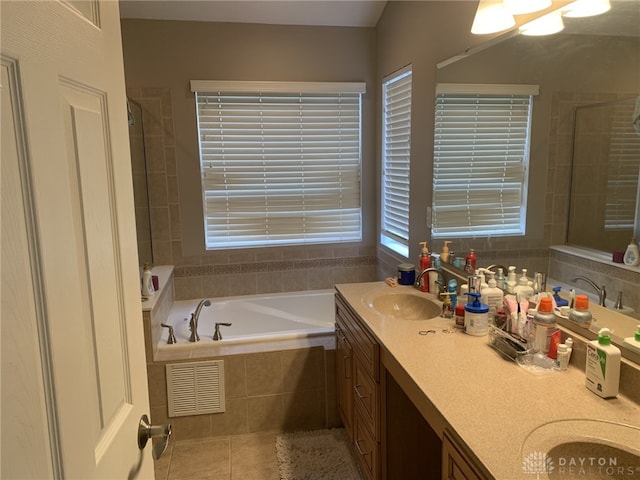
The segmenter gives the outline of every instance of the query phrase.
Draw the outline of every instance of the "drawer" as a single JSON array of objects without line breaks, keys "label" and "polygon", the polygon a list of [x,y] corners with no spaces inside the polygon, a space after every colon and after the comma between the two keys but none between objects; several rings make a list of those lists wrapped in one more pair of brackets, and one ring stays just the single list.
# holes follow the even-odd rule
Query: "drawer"
[{"label": "drawer", "polygon": [[367,427],[367,421],[363,416],[361,409],[355,407],[354,412],[354,435],[353,439],[356,452],[356,456],[360,465],[368,480],[378,480],[380,477],[379,457],[380,451],[380,446],[370,431]]},{"label": "drawer", "polygon": [[345,334],[351,342],[353,348],[362,361],[363,365],[370,373],[375,380],[379,382],[379,346],[375,340],[361,321],[340,296],[336,294],[336,317],[338,325],[347,332]]},{"label": "drawer", "polygon": [[366,425],[370,431],[374,434],[375,439],[379,440],[380,436],[379,427],[379,414],[378,410],[380,402],[379,399],[379,385],[373,379],[368,371],[364,369],[359,359],[354,362],[354,371],[353,396],[355,405],[361,409],[364,417],[363,421],[366,421]]}]

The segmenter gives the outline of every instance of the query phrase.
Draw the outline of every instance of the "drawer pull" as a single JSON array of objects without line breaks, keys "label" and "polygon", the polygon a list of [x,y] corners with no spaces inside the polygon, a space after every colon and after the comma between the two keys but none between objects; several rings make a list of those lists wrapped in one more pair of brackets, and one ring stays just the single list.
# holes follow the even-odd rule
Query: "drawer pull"
[{"label": "drawer pull", "polygon": [[360,440],[356,440],[355,443],[355,445],[357,449],[359,454],[363,456],[369,455],[369,452],[364,452],[360,446]]},{"label": "drawer pull", "polygon": [[354,385],[354,389],[356,394],[359,398],[359,399],[363,400],[369,397],[367,396],[369,395],[362,395],[359,389],[359,387],[362,385]]}]

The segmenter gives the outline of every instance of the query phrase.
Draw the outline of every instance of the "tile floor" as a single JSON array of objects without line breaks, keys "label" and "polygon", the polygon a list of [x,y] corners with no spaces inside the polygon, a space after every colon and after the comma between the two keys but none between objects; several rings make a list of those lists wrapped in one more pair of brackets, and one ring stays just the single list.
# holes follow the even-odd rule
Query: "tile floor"
[{"label": "tile floor", "polygon": [[279,473],[277,464],[275,444],[277,433],[268,432],[243,435],[212,437],[194,440],[185,440],[173,442],[162,457],[155,464],[155,480],[279,480]]}]

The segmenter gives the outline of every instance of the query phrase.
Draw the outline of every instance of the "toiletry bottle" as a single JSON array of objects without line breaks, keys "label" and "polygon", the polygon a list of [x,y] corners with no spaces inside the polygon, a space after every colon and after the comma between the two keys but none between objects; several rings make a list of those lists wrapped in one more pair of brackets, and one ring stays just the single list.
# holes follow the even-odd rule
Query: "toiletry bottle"
[{"label": "toiletry bottle", "polygon": [[464,327],[464,322],[465,312],[464,305],[457,305],[455,308],[455,327],[458,328],[463,329]]},{"label": "toiletry bottle", "polygon": [[444,241],[444,243],[440,257],[441,261],[445,263],[449,263],[449,244],[453,243],[451,241]]},{"label": "toiletry bottle", "polygon": [[535,346],[538,352],[544,353],[546,355],[549,350],[549,345],[553,334],[557,329],[556,318],[552,310],[552,300],[548,297],[542,297],[538,305],[538,309],[534,316],[534,323],[536,327],[535,340]]},{"label": "toiletry bottle", "polygon": [[457,281],[454,277],[454,279],[450,279],[447,285],[447,292],[450,294],[449,297],[451,299],[452,307],[455,311],[455,309],[457,305],[457,297],[458,299],[457,290]]},{"label": "toiletry bottle", "polygon": [[601,328],[598,334],[598,339],[591,341],[587,344],[586,361],[586,379],[585,384],[587,388],[600,396],[604,398],[615,397],[618,393],[620,373],[620,363],[621,353],[619,349],[611,344],[610,330],[606,328]]},{"label": "toiletry bottle", "polygon": [[502,290],[504,291],[505,287],[505,278],[503,269],[501,267],[497,268],[497,273],[495,274],[496,286]]},{"label": "toiletry bottle", "polygon": [[469,302],[465,306],[465,333],[475,336],[485,336],[488,332],[488,316],[489,306],[479,301],[480,293],[474,292],[465,293],[470,297]]},{"label": "toiletry bottle", "polygon": [[476,269],[476,259],[477,261],[476,255],[474,249],[470,249],[468,253],[465,258],[465,265],[464,270],[469,273],[474,273]]},{"label": "toiletry bottle", "polygon": [[557,348],[556,364],[559,370],[566,370],[568,366],[569,360],[569,353],[568,348],[566,344],[559,344]]},{"label": "toiletry bottle", "polygon": [[640,325],[638,325],[636,331],[632,337],[626,337],[624,340],[624,344],[625,346],[630,348],[640,354]]},{"label": "toiletry bottle", "polygon": [[496,281],[494,277],[494,272],[488,271],[490,277],[488,281],[488,286],[481,290],[481,302],[487,304],[489,307],[489,321],[493,323],[498,309],[502,307],[503,303],[503,291],[497,287]]},{"label": "toiletry bottle", "polygon": [[142,296],[147,298],[154,295],[155,291],[153,285],[152,275],[149,264],[145,263],[143,267],[142,283],[141,292]]},{"label": "toiletry bottle", "polygon": [[533,288],[529,285],[529,281],[526,275],[527,270],[523,268],[522,272],[522,276],[518,279],[518,283],[513,289],[514,293],[519,294],[522,299],[529,300],[534,295]]},{"label": "toiletry bottle", "polygon": [[[428,278],[429,292],[435,294],[437,297],[439,289],[437,282],[439,281],[439,274],[432,271],[428,273]],[[441,266],[440,255],[438,254],[432,254],[431,259],[431,264],[433,268],[440,270]]]},{"label": "toiletry bottle", "polygon": [[589,310],[589,301],[586,295],[578,294],[575,298],[574,308],[569,311],[569,319],[574,322],[586,327],[590,326],[592,319],[592,315]]},{"label": "toiletry bottle", "polygon": [[445,292],[440,294],[440,295],[444,297],[441,314],[441,317],[446,318],[453,318],[453,307],[450,298],[451,294],[447,292]]},{"label": "toiletry bottle", "polygon": [[572,354],[573,340],[571,337],[567,337],[564,343],[567,347],[568,353],[568,361],[570,361],[571,355]]},{"label": "toiletry bottle", "polygon": [[561,292],[561,287],[559,286],[554,286],[553,289],[553,297],[557,307],[568,306],[568,300],[563,298],[559,295],[560,290]]},{"label": "toiletry bottle", "polygon": [[[421,253],[419,258],[420,272],[422,272],[426,269],[431,267],[431,262],[428,249],[427,248],[427,241],[419,243],[422,245]],[[426,276],[423,275],[420,281],[420,290],[423,292],[429,292],[429,282],[428,275]]]},{"label": "toiletry bottle", "polygon": [[631,266],[636,266],[640,264],[640,254],[638,246],[634,237],[631,242],[627,247],[623,259],[624,264]]},{"label": "toiletry bottle", "polygon": [[514,288],[515,288],[517,284],[516,271],[516,266],[509,266],[508,269],[508,273],[506,281],[506,287],[507,293],[509,293],[513,294],[514,292]]},{"label": "toiletry bottle", "polygon": [[398,265],[398,283],[402,285],[413,285],[415,282],[415,266],[412,264],[406,263],[402,263]]}]

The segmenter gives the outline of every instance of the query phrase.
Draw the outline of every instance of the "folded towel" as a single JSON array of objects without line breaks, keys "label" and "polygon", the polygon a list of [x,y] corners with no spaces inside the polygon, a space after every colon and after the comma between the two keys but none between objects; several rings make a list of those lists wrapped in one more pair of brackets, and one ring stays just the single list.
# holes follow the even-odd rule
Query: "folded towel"
[{"label": "folded towel", "polygon": [[640,135],[640,97],[638,97],[636,101],[635,110],[632,116],[632,123],[635,130],[638,135]]}]

